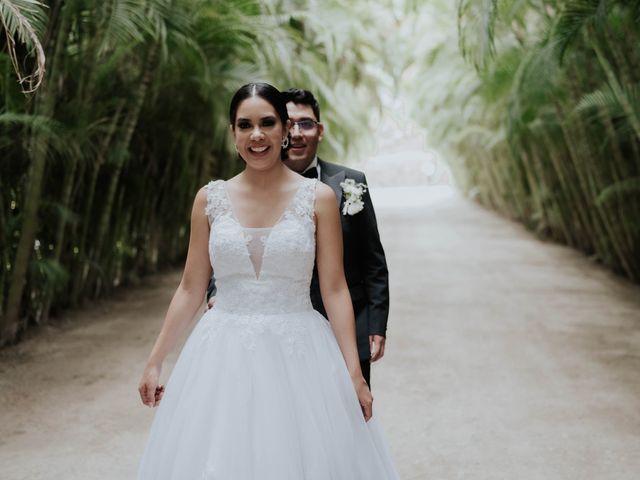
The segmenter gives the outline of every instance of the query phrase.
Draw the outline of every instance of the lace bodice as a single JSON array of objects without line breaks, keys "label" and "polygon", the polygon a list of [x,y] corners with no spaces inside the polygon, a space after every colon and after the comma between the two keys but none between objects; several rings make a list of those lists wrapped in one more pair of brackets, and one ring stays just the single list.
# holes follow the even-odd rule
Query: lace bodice
[{"label": "lace bodice", "polygon": [[290,313],[312,309],[309,291],[315,256],[315,236],[314,205],[316,180],[304,178],[280,218],[273,227],[255,229],[243,227],[234,215],[224,181],[220,180],[210,182],[207,186],[207,206],[205,212],[210,222],[209,254],[216,281],[216,308],[237,314],[261,314]]}]

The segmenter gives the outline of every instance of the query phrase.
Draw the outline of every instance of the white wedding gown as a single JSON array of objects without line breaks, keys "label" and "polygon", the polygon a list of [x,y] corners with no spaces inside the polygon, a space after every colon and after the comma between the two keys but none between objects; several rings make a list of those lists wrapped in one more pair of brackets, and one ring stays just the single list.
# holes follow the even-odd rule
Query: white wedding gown
[{"label": "white wedding gown", "polygon": [[315,227],[313,216],[316,179],[304,179],[277,223],[270,229],[245,229],[236,219],[223,181],[209,182],[206,213],[210,223],[209,254],[216,275],[217,291],[215,306],[201,317],[184,346],[167,384],[165,393],[154,419],[149,438],[139,469],[138,478],[148,480],[385,480],[398,478],[375,418],[365,421],[341,352],[327,320],[312,308],[309,291],[315,255]]}]

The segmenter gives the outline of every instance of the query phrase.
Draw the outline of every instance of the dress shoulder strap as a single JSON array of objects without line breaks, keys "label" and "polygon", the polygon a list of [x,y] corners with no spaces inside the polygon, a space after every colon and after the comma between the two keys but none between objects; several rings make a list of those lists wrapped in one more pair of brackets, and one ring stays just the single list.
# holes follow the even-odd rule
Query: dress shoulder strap
[{"label": "dress shoulder strap", "polygon": [[207,215],[210,225],[217,216],[227,211],[228,205],[226,194],[224,190],[224,180],[216,180],[214,181],[210,181],[207,185],[207,204],[205,208],[205,214]]},{"label": "dress shoulder strap", "polygon": [[302,185],[300,186],[299,195],[296,202],[297,209],[297,213],[302,216],[313,219],[315,207],[316,187],[318,180],[314,178],[305,178]]}]

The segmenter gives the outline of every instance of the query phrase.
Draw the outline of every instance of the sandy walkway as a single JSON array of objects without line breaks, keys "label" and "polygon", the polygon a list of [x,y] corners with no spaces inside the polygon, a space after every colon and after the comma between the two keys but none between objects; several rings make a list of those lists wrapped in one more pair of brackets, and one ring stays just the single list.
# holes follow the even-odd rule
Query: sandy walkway
[{"label": "sandy walkway", "polygon": [[[447,480],[546,479],[638,479],[640,461],[640,288],[619,280],[567,248],[539,243],[520,227],[441,189],[415,190],[384,189],[373,192],[391,270],[392,308],[387,357],[372,370],[376,405],[403,479]],[[0,353],[0,476],[3,480],[36,479],[133,479],[153,413],[139,404],[136,388],[140,372],[180,274],[175,273],[147,279],[147,285],[70,316],[63,326],[49,329],[34,339]]]}]

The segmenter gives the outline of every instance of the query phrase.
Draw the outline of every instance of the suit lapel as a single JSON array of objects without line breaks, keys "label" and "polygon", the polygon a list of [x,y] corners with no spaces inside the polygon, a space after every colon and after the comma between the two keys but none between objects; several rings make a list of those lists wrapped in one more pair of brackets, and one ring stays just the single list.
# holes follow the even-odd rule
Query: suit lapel
[{"label": "suit lapel", "polygon": [[320,180],[324,183],[330,186],[334,191],[339,208],[341,207],[342,199],[342,189],[340,184],[345,178],[345,171],[343,170],[333,171],[326,163],[319,159],[321,169],[321,173]]}]

